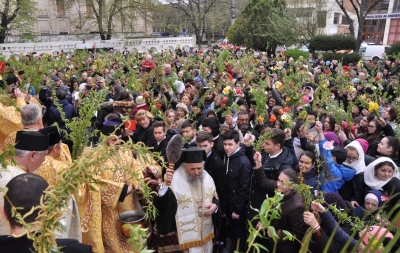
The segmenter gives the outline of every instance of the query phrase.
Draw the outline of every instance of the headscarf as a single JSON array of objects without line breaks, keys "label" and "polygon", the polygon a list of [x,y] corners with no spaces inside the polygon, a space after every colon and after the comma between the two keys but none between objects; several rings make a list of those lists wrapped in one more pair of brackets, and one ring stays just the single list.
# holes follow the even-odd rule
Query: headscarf
[{"label": "headscarf", "polygon": [[356,141],[358,141],[360,144],[364,152],[364,154],[366,154],[368,150],[369,146],[369,144],[367,140],[361,138],[357,138]]},{"label": "headscarf", "polygon": [[392,163],[395,169],[393,174],[393,178],[394,177],[400,178],[400,173],[397,166],[390,158],[384,157],[380,157],[366,167],[364,171],[364,181],[366,185],[375,190],[382,190],[382,187],[390,181],[390,179],[385,181],[381,180],[376,177],[375,176],[375,169],[374,169],[377,164],[388,161]]},{"label": "headscarf", "polygon": [[356,174],[358,174],[364,171],[366,166],[365,163],[365,155],[363,151],[363,149],[360,143],[356,140],[354,141],[353,141],[344,148],[347,149],[348,147],[352,147],[356,149],[359,155],[359,156],[358,160],[351,163],[348,163],[347,160],[343,163],[346,165],[356,170]]}]

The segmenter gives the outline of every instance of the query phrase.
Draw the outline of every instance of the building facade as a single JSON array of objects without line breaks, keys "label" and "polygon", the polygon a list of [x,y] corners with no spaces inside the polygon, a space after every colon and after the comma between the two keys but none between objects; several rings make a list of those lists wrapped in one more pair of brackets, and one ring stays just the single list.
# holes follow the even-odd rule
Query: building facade
[{"label": "building facade", "polygon": [[[400,40],[400,0],[381,0],[371,11],[366,17],[363,27],[359,28],[357,16],[350,2],[351,1],[344,1],[344,6],[354,23],[355,31],[357,33],[358,29],[362,29],[362,40],[366,42],[378,44],[389,45]],[[319,29],[318,34],[350,34],[349,27],[349,22],[343,12],[338,5],[335,0],[287,0],[288,7],[295,8],[297,13],[302,9],[306,10],[309,9],[309,11],[302,12],[303,18],[314,18],[318,24]],[[362,0],[369,7],[374,0]]]},{"label": "building facade", "polygon": [[362,35],[363,37],[363,41],[369,42],[377,44],[390,45],[400,40],[400,0],[381,0],[378,4],[367,16]]},{"label": "building facade", "polygon": [[[92,8],[88,0],[36,0],[37,4],[37,18],[32,33],[36,40],[45,41],[69,41],[83,39],[89,40],[92,39],[100,39],[99,34],[99,27]],[[113,36],[119,38],[128,36],[129,37],[147,36],[152,34],[152,27],[150,17],[134,12],[127,15],[115,15],[112,22]],[[7,42],[18,41],[19,35],[17,31],[9,31]],[[104,9],[103,27],[107,30],[107,11]],[[107,4],[117,0],[106,0]]]}]

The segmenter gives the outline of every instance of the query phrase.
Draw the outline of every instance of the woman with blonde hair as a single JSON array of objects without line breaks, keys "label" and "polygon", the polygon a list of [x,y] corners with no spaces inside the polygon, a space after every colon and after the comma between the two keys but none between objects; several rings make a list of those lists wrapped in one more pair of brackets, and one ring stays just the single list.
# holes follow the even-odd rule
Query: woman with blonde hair
[{"label": "woman with blonde hair", "polygon": [[149,147],[153,147],[156,142],[156,140],[153,134],[153,130],[154,116],[148,111],[144,110],[140,110],[135,114],[135,119],[137,124],[137,128],[136,130],[131,137],[133,142],[136,143],[141,142],[145,144],[145,146]]}]

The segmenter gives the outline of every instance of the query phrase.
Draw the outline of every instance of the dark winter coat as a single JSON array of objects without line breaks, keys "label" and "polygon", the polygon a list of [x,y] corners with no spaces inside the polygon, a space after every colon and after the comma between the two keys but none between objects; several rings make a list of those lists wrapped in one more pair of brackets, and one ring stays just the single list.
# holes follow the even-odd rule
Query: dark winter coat
[{"label": "dark winter coat", "polygon": [[228,205],[229,209],[236,213],[236,214],[240,214],[246,207],[248,203],[249,197],[251,177],[251,165],[248,159],[245,154],[245,149],[244,145],[241,145],[239,150],[235,153],[230,156],[225,156],[224,162],[226,167],[226,171],[228,183]]},{"label": "dark winter coat", "polygon": [[[304,203],[302,197],[294,191],[292,192],[284,196],[283,201],[281,205],[282,212],[281,213],[281,217],[272,221],[271,224],[277,232],[280,239],[277,240],[276,251],[277,253],[281,253],[298,252],[300,248],[300,243],[296,241],[282,240],[285,236],[281,230],[285,230],[289,232],[301,241],[305,233],[308,228],[308,225],[304,223],[303,214],[305,210]],[[272,253],[274,245],[274,240],[269,240],[267,249]]]},{"label": "dark winter coat", "polygon": [[208,157],[205,163],[204,169],[205,167],[205,169],[210,175],[213,179],[216,187],[216,191],[218,195],[220,203],[221,209],[221,213],[224,214],[227,212],[228,200],[228,185],[227,178],[225,172],[225,166],[223,162],[219,156],[218,156],[214,150],[213,149],[211,153]]},{"label": "dark winter coat", "polygon": [[[261,160],[263,171],[267,179],[277,181],[278,177],[282,170],[288,168],[292,168],[292,162],[293,158],[292,155],[286,147],[284,147],[281,152],[278,156],[274,158],[270,158],[269,154],[262,151],[262,160]],[[256,214],[256,213],[252,208],[260,209],[261,205],[265,199],[267,194],[273,197],[274,193],[274,189],[265,189],[259,187],[258,180],[262,179],[254,172],[259,170],[254,170],[252,174],[251,181],[251,186],[250,199],[248,211],[247,218],[251,220]]]},{"label": "dark winter coat", "polygon": [[145,129],[139,125],[137,125],[137,128],[131,138],[134,144],[135,143],[142,142],[148,147],[154,147],[154,146],[156,143],[157,142],[153,134],[153,125],[154,121],[150,121],[150,122],[149,126]]}]

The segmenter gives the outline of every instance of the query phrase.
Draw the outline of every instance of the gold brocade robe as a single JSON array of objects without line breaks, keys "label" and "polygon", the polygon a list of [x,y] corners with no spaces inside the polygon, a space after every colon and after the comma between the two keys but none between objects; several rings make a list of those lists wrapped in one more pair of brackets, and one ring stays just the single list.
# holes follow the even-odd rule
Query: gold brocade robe
[{"label": "gold brocade robe", "polygon": [[69,164],[65,162],[61,162],[59,161],[55,158],[51,156],[46,156],[44,161],[41,165],[35,172],[38,176],[39,175],[45,179],[49,185],[55,185],[59,176],[58,174],[66,170],[67,169]]},{"label": "gold brocade robe", "polygon": [[71,154],[69,148],[67,144],[61,143],[61,150],[60,155],[56,158],[54,159],[63,162],[72,163],[72,159]]},{"label": "gold brocade robe", "polygon": [[[20,113],[16,107],[11,105],[12,106],[7,106],[3,104],[0,101],[0,153],[5,151],[7,148],[7,144],[9,144],[5,142],[6,139],[10,134],[23,128],[23,126],[21,122],[21,117]],[[23,98],[18,98],[15,100],[18,108],[20,108],[27,104]]]},{"label": "gold brocade robe", "polygon": [[[66,238],[75,239],[81,242],[82,238],[78,208],[76,201],[73,195],[66,201],[66,207],[68,211],[63,214],[59,221],[66,229],[61,231],[56,231],[57,237],[60,238]],[[68,169],[69,163],[59,161],[55,158],[51,156],[46,156],[44,161],[41,165],[34,173],[42,177],[46,180],[49,185],[55,185],[60,178],[60,174]]]},{"label": "gold brocade robe", "polygon": [[[16,106],[11,105],[9,106],[3,105],[0,101],[0,153],[4,152],[7,148],[8,144],[15,144],[16,132],[23,129],[23,125],[21,121],[21,115],[17,108],[21,108],[27,104],[24,98],[15,98]],[[33,96],[29,102],[38,105],[41,110],[42,106]]]},{"label": "gold brocade robe", "polygon": [[[81,219],[82,231],[82,242],[92,246],[93,252],[100,253],[126,253],[132,250],[131,245],[127,242],[127,238],[123,237],[118,219],[119,214],[129,210],[137,210],[134,204],[135,202],[132,195],[127,195],[123,203],[118,201],[125,183],[135,188],[136,182],[141,175],[146,166],[134,159],[130,151],[124,151],[120,150],[116,156],[108,160],[103,166],[108,169],[103,171],[95,177],[99,183],[86,183],[80,186],[79,190],[76,194]],[[129,168],[130,174],[118,168]]]}]

